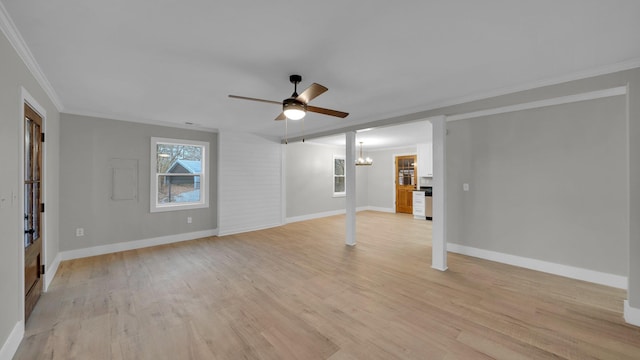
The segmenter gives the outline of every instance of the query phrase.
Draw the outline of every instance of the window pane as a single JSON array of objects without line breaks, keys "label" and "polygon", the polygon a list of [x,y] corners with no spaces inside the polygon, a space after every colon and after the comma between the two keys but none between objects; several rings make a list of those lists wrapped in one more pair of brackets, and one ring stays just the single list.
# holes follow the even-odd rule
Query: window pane
[{"label": "window pane", "polygon": [[334,192],[337,193],[345,192],[345,178],[336,176],[335,178],[334,176]]},{"label": "window pane", "polygon": [[40,154],[40,145],[39,147],[40,142],[38,137],[41,133],[40,127],[37,123],[33,123],[33,132],[32,136],[33,146],[33,163],[32,165],[33,169],[32,180],[40,180],[40,163],[39,159],[41,155]]},{"label": "window pane", "polygon": [[188,175],[174,175],[170,176],[162,175],[158,175],[158,204],[177,203],[186,203],[199,202],[201,201],[200,188],[200,176]]},{"label": "window pane", "polygon": [[25,140],[25,154],[24,156],[25,164],[24,171],[25,169],[25,174],[24,178],[26,182],[32,180],[32,165],[33,155],[32,141],[35,139],[32,139],[32,134],[33,120],[27,119],[25,126],[25,134],[24,132]]},{"label": "window pane", "polygon": [[32,217],[32,228],[34,231],[32,238],[34,240],[40,237],[40,220],[39,201],[40,183],[34,183],[32,188],[33,192],[31,198],[32,204],[31,208],[33,212]]},{"label": "window pane", "polygon": [[157,159],[157,172],[160,173],[200,173],[202,168],[201,164],[202,160],[202,146],[168,144],[158,143],[156,147]]},{"label": "window pane", "polygon": [[30,246],[33,240],[33,234],[27,231],[32,228],[32,216],[33,212],[31,206],[32,206],[31,197],[32,192],[33,188],[33,184],[25,184],[24,187],[25,194],[24,199],[24,209],[25,213],[24,218],[24,231],[25,229],[24,238],[24,248]]},{"label": "window pane", "polygon": [[344,175],[345,173],[345,160],[343,159],[334,159],[334,175]]}]

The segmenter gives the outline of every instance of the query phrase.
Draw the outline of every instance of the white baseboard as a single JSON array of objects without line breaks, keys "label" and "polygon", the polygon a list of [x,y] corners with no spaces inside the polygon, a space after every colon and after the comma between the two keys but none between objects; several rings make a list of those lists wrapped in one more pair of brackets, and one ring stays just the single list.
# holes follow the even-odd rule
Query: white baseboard
[{"label": "white baseboard", "polygon": [[[346,214],[346,210],[344,208],[339,210],[329,211],[299,216],[286,218],[284,223],[292,223],[302,221],[310,220],[332,216]],[[378,207],[365,206],[356,208],[356,212],[365,211],[374,211],[394,213],[395,212],[393,209]]]},{"label": "white baseboard", "polygon": [[45,293],[47,291],[56,274],[61,261],[61,255],[62,254],[58,253],[51,264],[46,269],[44,278],[45,278],[44,289]]},{"label": "white baseboard", "polygon": [[291,223],[309,220],[321,218],[338,215],[345,214],[347,210],[343,209],[339,210],[329,211],[317,213],[291,217],[285,219],[285,223]]},{"label": "white baseboard", "polygon": [[11,360],[14,356],[23,338],[24,334],[24,321],[20,320],[16,324],[0,350],[0,360]]},{"label": "white baseboard", "polygon": [[267,229],[280,226],[283,224],[278,223],[276,224],[269,224],[251,227],[242,227],[233,229],[223,229],[219,231],[218,236],[224,236],[255,231]]},{"label": "white baseboard", "polygon": [[635,308],[630,306],[628,302],[628,300],[624,300],[624,318],[627,323],[640,327],[640,308]]},{"label": "white baseboard", "polygon": [[457,253],[525,268],[566,277],[604,285],[622,289],[627,289],[628,285],[627,277],[619,275],[611,274],[560,264],[534,259],[507,254],[451,243],[447,243],[447,251]]},{"label": "white baseboard", "polygon": [[142,248],[173,243],[191,240],[218,235],[218,229],[213,229],[211,230],[207,230],[159,237],[119,243],[98,246],[87,248],[73,250],[63,251],[59,253],[60,261],[75,259],[106,254]]},{"label": "white baseboard", "polygon": [[395,209],[391,208],[387,208],[371,206],[366,206],[368,207],[363,208],[363,210],[377,211],[380,212],[391,213],[395,213]]}]

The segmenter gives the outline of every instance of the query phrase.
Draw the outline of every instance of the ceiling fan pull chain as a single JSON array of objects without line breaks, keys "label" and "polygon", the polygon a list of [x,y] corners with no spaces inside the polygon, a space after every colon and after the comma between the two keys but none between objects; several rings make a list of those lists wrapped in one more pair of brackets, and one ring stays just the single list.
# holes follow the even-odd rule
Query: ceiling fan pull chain
[{"label": "ceiling fan pull chain", "polygon": [[304,136],[305,134],[304,121],[304,117],[302,120],[302,141],[304,144],[305,140]]},{"label": "ceiling fan pull chain", "polygon": [[288,118],[285,118],[285,144],[288,144]]}]

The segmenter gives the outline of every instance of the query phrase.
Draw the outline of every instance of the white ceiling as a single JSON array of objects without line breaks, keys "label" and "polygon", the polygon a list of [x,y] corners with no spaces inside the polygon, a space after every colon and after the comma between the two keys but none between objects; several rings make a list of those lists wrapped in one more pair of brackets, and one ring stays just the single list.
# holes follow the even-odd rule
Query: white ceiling
[{"label": "white ceiling", "polygon": [[[310,113],[303,124],[306,134],[365,123],[433,108],[438,105],[536,83],[640,62],[640,0],[521,0],[355,1],[333,0],[314,1],[274,0],[270,1],[144,0],[0,0],[62,103],[64,112],[146,122],[183,124],[187,122],[222,131],[245,131],[276,137],[284,136],[284,122],[272,120],[280,111],[278,105],[229,99],[228,93],[279,101],[291,95],[290,73],[303,75],[302,89],[315,81],[328,87],[329,91],[312,101],[312,105],[350,112],[346,120]],[[302,123],[289,123],[289,137],[302,134]]]},{"label": "white ceiling", "polygon": [[[419,143],[423,143],[432,142],[432,127],[429,121],[425,120],[403,124],[383,127],[371,128],[365,128],[357,132],[356,137],[356,144],[358,152],[360,148],[360,142],[362,142],[363,151],[379,150],[397,148],[409,146],[414,146]],[[346,138],[344,134],[339,134],[335,135],[320,137],[307,140],[305,142],[325,145],[331,145],[344,146],[346,142]]]}]

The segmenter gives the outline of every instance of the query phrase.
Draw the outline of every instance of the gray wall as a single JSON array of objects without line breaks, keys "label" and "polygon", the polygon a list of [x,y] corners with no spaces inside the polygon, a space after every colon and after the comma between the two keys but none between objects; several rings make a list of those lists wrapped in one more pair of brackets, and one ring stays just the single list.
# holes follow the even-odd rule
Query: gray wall
[{"label": "gray wall", "polygon": [[[60,180],[60,250],[64,251],[109,244],[213,229],[217,229],[217,162],[218,134],[214,133],[64,114],[61,119]],[[150,137],[158,137],[205,141],[210,142],[209,186],[210,208],[153,213],[149,212],[150,182]],[[111,201],[111,178],[110,163],[111,159],[132,159],[138,161],[138,200]],[[85,228],[85,236],[76,238],[74,230],[79,227]],[[193,217],[193,224],[187,224],[187,216]]]},{"label": "gray wall", "polygon": [[628,82],[628,112],[629,120],[627,137],[629,144],[629,197],[630,209],[629,214],[630,224],[630,243],[628,255],[629,263],[629,280],[628,297],[629,305],[636,309],[640,309],[640,69],[635,70],[617,75],[623,75]]},{"label": "gray wall", "polygon": [[[345,148],[341,146],[327,146],[309,143],[296,142],[285,145],[286,159],[286,217],[289,218],[341,210],[345,210],[345,197],[333,197],[333,155],[345,155]],[[369,202],[367,192],[368,172],[377,165],[356,167],[356,207],[367,206]]]},{"label": "gray wall", "polygon": [[369,201],[368,205],[379,210],[383,210],[395,212],[395,179],[394,175],[395,171],[395,156],[404,155],[412,155],[416,154],[416,145],[410,147],[375,151],[371,151],[370,155],[374,161],[374,165],[370,167],[368,175],[368,197]]},{"label": "gray wall", "polygon": [[[21,189],[20,159],[22,151],[22,140],[20,134],[23,122],[20,114],[21,102],[21,88],[24,87],[46,111],[45,128],[47,132],[47,140],[44,145],[45,157],[45,202],[48,210],[45,214],[44,224],[45,254],[45,265],[50,266],[58,251],[58,221],[57,214],[58,198],[59,114],[56,108],[34,78],[3,34],[0,34],[0,152],[2,156],[0,160],[0,232],[0,305],[0,345],[5,343],[11,331],[24,316],[22,304],[24,300],[22,278],[23,229],[20,197]],[[12,202],[12,194],[16,194],[16,200]]]},{"label": "gray wall", "polygon": [[[626,192],[627,170],[625,96],[607,98],[452,122],[448,122],[447,153],[447,191],[448,242],[520,256],[626,276],[628,271],[628,228]],[[470,183],[470,192],[462,192],[462,183]]]}]

